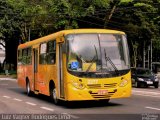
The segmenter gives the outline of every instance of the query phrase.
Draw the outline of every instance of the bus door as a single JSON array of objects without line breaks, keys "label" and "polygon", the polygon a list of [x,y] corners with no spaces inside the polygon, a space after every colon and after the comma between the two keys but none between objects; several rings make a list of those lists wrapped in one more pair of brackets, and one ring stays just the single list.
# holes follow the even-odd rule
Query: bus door
[{"label": "bus door", "polygon": [[33,72],[34,84],[34,91],[37,91],[38,89],[38,84],[37,80],[38,72],[38,48],[33,48],[33,70],[34,74]]},{"label": "bus door", "polygon": [[60,43],[59,46],[59,56],[58,54],[59,58],[59,61],[58,59],[59,66],[58,64],[59,67],[58,72],[59,76],[58,74],[59,78],[59,82],[58,80],[59,84],[59,92],[60,98],[64,98],[64,74],[63,70],[64,64],[63,59],[64,61],[62,49],[63,43]]}]

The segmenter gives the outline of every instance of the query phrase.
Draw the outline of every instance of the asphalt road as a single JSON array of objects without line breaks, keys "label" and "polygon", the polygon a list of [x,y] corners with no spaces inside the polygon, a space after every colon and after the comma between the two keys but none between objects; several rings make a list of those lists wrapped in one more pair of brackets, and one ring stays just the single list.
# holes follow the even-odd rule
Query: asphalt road
[{"label": "asphalt road", "polygon": [[[156,89],[154,87],[144,88],[133,88],[132,91],[132,95],[130,98],[116,99],[111,99],[109,103],[107,104],[103,102],[94,101],[84,102],[74,102],[70,103],[66,102],[62,102],[61,105],[54,105],[49,99],[49,97],[42,95],[35,95],[31,97],[27,97],[25,90],[19,87],[18,86],[16,80],[10,80],[4,79],[6,80],[0,80],[0,120],[8,120],[9,118],[14,119],[23,119],[20,117],[23,117],[24,120],[29,119],[39,119],[37,120],[43,119],[47,120],[52,119],[52,120],[56,119],[63,120],[61,119],[88,120],[102,120],[100,119],[107,120],[143,120],[160,120],[160,88]],[[27,116],[22,116],[24,114]]]}]

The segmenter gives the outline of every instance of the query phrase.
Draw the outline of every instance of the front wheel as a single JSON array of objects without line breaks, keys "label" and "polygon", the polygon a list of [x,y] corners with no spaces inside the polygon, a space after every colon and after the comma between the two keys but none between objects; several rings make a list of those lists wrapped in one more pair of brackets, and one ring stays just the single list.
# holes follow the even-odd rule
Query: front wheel
[{"label": "front wheel", "polygon": [[57,104],[59,103],[59,98],[58,100],[56,88],[51,88],[50,92],[50,96],[54,103]]}]

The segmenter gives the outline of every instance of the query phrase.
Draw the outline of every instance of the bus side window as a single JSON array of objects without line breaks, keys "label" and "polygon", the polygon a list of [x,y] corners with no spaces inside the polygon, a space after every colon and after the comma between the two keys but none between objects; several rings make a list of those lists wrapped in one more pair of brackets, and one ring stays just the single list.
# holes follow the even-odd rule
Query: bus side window
[{"label": "bus side window", "polygon": [[26,48],[22,50],[22,64],[24,64],[24,66],[27,62],[27,49]]},{"label": "bus side window", "polygon": [[56,60],[56,41],[55,40],[53,41],[49,41],[47,44],[47,64],[55,64]]},{"label": "bus side window", "polygon": [[22,63],[22,50],[18,50],[18,65],[21,65]]},{"label": "bus side window", "polygon": [[39,58],[40,56],[39,60],[39,63],[42,64],[46,64],[47,54],[47,43],[42,43],[40,46],[40,53]]},{"label": "bus side window", "polygon": [[32,63],[31,60],[31,48],[27,48],[27,55],[26,62],[27,64],[31,64]]}]

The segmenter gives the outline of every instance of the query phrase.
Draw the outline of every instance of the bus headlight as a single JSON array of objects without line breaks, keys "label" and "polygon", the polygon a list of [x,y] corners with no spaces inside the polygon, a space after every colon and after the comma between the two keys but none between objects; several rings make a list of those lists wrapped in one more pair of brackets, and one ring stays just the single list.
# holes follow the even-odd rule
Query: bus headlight
[{"label": "bus headlight", "polygon": [[80,89],[84,89],[85,87],[86,86],[82,83],[78,82],[72,82],[72,84],[75,88]]},{"label": "bus headlight", "polygon": [[128,83],[129,82],[125,79],[123,79],[120,84],[119,86],[122,87],[126,86]]}]

